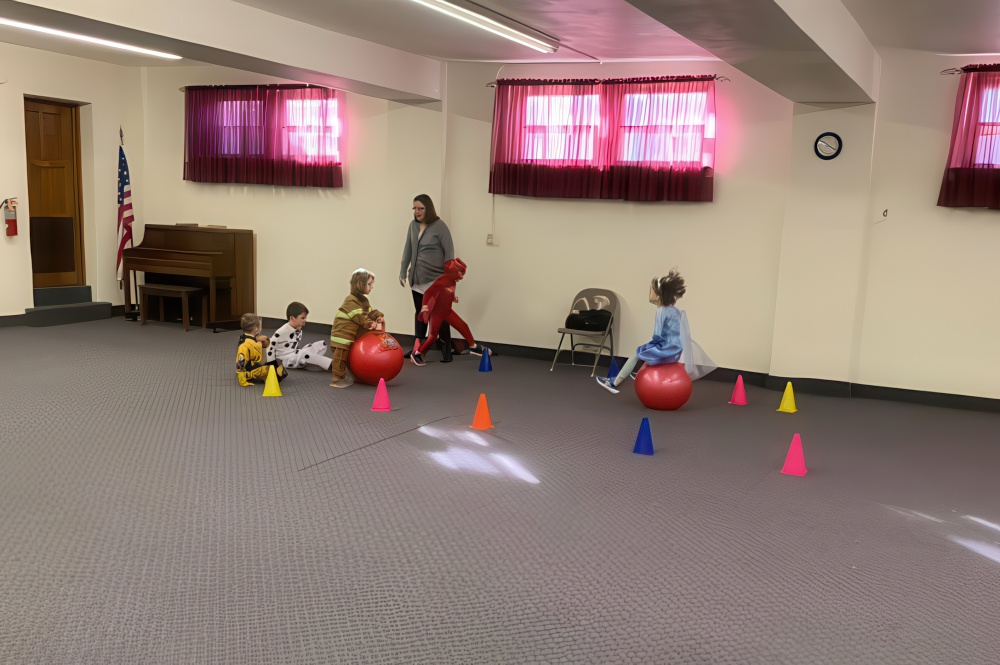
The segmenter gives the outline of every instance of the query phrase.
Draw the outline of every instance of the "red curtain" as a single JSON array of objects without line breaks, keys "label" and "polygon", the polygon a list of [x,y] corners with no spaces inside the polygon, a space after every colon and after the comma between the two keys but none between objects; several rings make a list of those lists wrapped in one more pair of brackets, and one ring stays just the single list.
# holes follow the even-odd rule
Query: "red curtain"
[{"label": "red curtain", "polygon": [[939,196],[938,205],[949,207],[980,207],[1000,209],[1000,65],[974,65],[963,68],[957,98],[949,156]]},{"label": "red curtain", "polygon": [[647,79],[577,80],[503,80],[497,81],[491,155],[490,193],[561,198],[619,199],[641,201],[713,201],[715,134],[715,76],[696,76]]},{"label": "red curtain", "polygon": [[184,180],[199,182],[260,184],[335,188],[344,186],[341,153],[343,123],[341,117],[342,98],[337,91],[321,87],[271,85],[267,86],[233,86],[187,87],[185,91],[185,155]]}]

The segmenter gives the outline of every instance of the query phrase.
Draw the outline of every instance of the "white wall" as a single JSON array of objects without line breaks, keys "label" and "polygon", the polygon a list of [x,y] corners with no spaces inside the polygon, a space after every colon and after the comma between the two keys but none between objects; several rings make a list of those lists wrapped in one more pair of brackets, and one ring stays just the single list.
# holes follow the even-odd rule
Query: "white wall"
[{"label": "white wall", "polygon": [[[607,65],[506,65],[499,75],[504,78],[610,77],[718,73],[732,80],[717,84],[718,142],[715,201],[711,203],[637,203],[617,201],[574,201],[501,196],[493,198],[487,192],[493,91],[484,85],[496,77],[497,65],[449,64],[448,117],[447,205],[458,252],[471,267],[465,281],[462,313],[478,336],[509,343],[552,348],[573,295],[583,287],[611,288],[623,298],[622,353],[649,339],[655,310],[647,301],[649,280],[676,266],[688,282],[688,293],[679,304],[689,312],[694,336],[720,365],[766,372],[769,368],[781,232],[788,182],[792,104],[720,61]],[[486,236],[493,228],[499,246],[486,246]]]},{"label": "white wall", "polygon": [[940,70],[977,62],[894,49],[882,51],[882,88],[875,133],[871,212],[871,239],[864,322],[858,381],[867,384],[996,398],[1000,398],[1000,308],[996,287],[1000,280],[1000,211],[944,208],[935,206],[947,157],[959,76],[939,76]]},{"label": "white wall", "polygon": [[[799,106],[793,125],[791,154],[792,166],[783,227],[770,374],[781,377],[804,377],[851,382],[855,346],[860,338],[861,314],[857,307],[864,271],[866,233],[868,218],[875,105],[870,104],[841,110],[817,110]],[[815,140],[824,132],[835,132],[843,141],[842,153],[833,160],[819,160],[814,151]]]},{"label": "white wall", "polygon": [[210,66],[149,69],[147,75],[147,146],[146,181],[152,184],[145,193],[145,214],[136,226],[148,223],[169,224],[194,222],[255,230],[257,239],[257,310],[264,316],[283,318],[287,303],[296,299],[308,305],[312,321],[330,322],[347,293],[350,274],[361,266],[377,273],[377,287],[371,298],[374,305],[386,312],[389,329],[412,333],[412,301],[397,279],[406,226],[412,217],[411,198],[422,192],[440,198],[442,163],[442,113],[355,95],[347,96],[347,131],[345,188],[331,189],[192,183],[183,180],[184,97],[178,88],[187,85],[263,83],[277,82],[254,74]]},{"label": "white wall", "polygon": [[[129,165],[137,167],[132,173],[133,187],[142,191],[143,121],[138,70],[8,44],[0,42],[0,81],[8,81],[0,86],[0,198],[19,197],[18,236],[0,238],[0,316],[21,314],[33,305],[28,196],[24,118],[24,99],[25,95],[88,104],[81,109],[81,124],[84,244],[87,283],[91,285],[94,298],[119,304],[123,302],[115,275],[117,204],[118,126],[124,128]],[[138,214],[142,214],[142,198],[134,199]]]}]

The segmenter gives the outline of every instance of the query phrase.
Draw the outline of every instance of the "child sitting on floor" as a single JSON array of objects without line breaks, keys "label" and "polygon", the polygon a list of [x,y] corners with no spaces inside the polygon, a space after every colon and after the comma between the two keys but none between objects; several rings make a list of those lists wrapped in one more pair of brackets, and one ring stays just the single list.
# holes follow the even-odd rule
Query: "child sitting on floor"
[{"label": "child sitting on floor", "polygon": [[260,334],[262,325],[260,317],[253,313],[246,313],[241,318],[242,333],[237,350],[236,369],[239,385],[245,387],[265,381],[268,375],[270,367],[274,366],[279,382],[283,380],[287,373],[280,360],[264,361],[264,354],[262,349],[268,347],[270,343],[268,336]]},{"label": "child sitting on floor", "polygon": [[331,331],[330,344],[333,350],[331,387],[344,388],[353,384],[354,380],[349,374],[347,364],[350,349],[360,332],[374,329],[381,324],[384,330],[384,316],[380,311],[372,309],[367,297],[374,288],[375,275],[363,268],[358,268],[352,275],[350,281],[351,291],[337,312]]},{"label": "child sitting on floor", "polygon": [[302,335],[302,330],[306,322],[309,311],[301,302],[291,302],[286,309],[287,323],[280,327],[270,338],[270,345],[267,350],[267,357],[269,361],[280,360],[285,367],[289,369],[301,368],[311,366],[329,372],[332,362],[331,358],[326,356],[327,347],[325,341],[317,341],[299,348]]}]

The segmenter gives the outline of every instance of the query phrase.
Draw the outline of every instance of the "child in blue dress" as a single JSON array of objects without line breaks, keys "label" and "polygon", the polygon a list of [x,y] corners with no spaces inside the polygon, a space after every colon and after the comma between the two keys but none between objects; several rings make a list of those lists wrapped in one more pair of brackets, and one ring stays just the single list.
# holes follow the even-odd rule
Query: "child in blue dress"
[{"label": "child in blue dress", "polygon": [[652,341],[638,347],[635,353],[629,357],[615,378],[597,377],[597,382],[612,393],[619,393],[618,387],[632,372],[639,360],[651,365],[657,365],[684,362],[686,371],[692,379],[697,379],[716,367],[691,339],[686,314],[674,305],[687,292],[684,280],[676,270],[671,270],[666,277],[652,279],[649,296],[650,304],[658,305]]}]

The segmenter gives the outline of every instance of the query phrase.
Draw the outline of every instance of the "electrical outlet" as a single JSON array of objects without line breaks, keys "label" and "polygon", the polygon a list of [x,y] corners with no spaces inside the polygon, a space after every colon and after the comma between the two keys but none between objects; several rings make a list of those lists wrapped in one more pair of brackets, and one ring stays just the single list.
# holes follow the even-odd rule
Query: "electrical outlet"
[{"label": "electrical outlet", "polygon": [[493,234],[491,233],[492,234],[487,234],[487,238],[486,241],[487,245],[493,245],[494,243],[493,238]]}]

